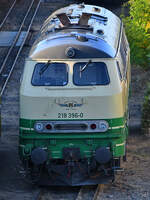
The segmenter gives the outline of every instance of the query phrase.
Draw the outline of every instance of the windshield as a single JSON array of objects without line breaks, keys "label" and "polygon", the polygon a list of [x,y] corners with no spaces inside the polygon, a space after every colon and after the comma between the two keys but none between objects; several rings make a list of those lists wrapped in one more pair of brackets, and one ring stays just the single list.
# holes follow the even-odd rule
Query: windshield
[{"label": "windshield", "polygon": [[[108,73],[106,64],[102,62],[88,62],[88,64],[85,62],[81,62],[74,64],[73,73],[73,80],[75,85],[83,86],[94,85],[105,85],[109,84],[110,81]],[[81,69],[85,69],[81,71]],[[85,67],[86,65],[86,69]]]},{"label": "windshield", "polygon": [[[37,86],[65,86],[68,82],[68,72],[67,68],[68,68],[67,64],[63,63],[59,63],[54,62],[56,63],[49,63],[46,65],[44,64],[46,63],[37,63],[35,66],[35,68],[32,77],[32,82],[31,80],[32,85]],[[46,68],[44,67],[46,66]]]}]

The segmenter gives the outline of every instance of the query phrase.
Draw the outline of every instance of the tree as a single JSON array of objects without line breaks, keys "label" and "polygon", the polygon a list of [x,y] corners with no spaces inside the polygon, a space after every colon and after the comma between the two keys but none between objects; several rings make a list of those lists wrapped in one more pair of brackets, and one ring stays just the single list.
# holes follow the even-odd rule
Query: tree
[{"label": "tree", "polygon": [[126,3],[125,6],[128,4],[129,6],[129,16],[126,16],[122,15],[124,24],[125,26],[126,33],[129,41],[131,52],[131,62],[135,64],[138,64],[146,68],[150,67],[150,0],[128,0],[130,1]]}]

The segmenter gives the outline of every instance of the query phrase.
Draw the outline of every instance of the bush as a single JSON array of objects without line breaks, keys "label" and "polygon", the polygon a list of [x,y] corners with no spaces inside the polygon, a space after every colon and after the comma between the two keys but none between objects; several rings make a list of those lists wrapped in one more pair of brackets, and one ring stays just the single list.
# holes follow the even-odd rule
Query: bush
[{"label": "bush", "polygon": [[126,32],[130,46],[131,52],[131,63],[138,64],[146,68],[150,67],[150,0],[130,0],[123,6],[129,6],[129,16],[127,16],[125,17],[123,13],[122,16],[125,27]]}]

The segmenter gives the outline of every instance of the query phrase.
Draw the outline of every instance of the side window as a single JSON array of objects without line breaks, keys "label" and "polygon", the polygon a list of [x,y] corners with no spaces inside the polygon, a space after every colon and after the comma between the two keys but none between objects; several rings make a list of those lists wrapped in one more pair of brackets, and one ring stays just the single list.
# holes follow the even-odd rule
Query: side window
[{"label": "side window", "polygon": [[125,30],[123,30],[123,37],[126,49],[126,51],[129,46],[127,38],[125,32]]},{"label": "side window", "polygon": [[123,30],[121,41],[120,48],[120,52],[122,60],[123,66],[123,77],[126,78],[127,72],[127,54],[128,44],[127,44],[124,31]]},{"label": "side window", "polygon": [[122,81],[123,77],[123,71],[120,66],[119,62],[117,60],[117,67],[119,76],[121,81]]}]

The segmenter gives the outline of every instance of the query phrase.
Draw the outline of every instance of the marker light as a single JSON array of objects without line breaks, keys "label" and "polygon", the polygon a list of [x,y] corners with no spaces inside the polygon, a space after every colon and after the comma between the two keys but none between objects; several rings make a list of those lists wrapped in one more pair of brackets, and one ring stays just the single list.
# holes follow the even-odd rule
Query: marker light
[{"label": "marker light", "polygon": [[42,131],[44,128],[43,124],[41,122],[37,122],[35,125],[36,132],[37,131]]},{"label": "marker light", "polygon": [[90,125],[91,129],[96,129],[96,124],[92,124]]},{"label": "marker light", "polygon": [[99,128],[101,132],[106,132],[108,130],[109,126],[107,122],[107,121],[102,120],[102,121],[99,122]]},{"label": "marker light", "polygon": [[51,130],[49,129],[53,129],[52,128],[51,124],[47,124],[46,127],[46,129]]}]

